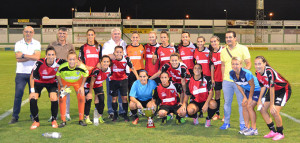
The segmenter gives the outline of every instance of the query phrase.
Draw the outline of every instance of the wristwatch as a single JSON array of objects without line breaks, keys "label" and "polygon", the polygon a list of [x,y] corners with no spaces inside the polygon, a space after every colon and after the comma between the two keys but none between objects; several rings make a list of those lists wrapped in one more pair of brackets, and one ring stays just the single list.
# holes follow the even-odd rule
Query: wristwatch
[{"label": "wristwatch", "polygon": [[24,54],[22,54],[21,58],[24,58]]}]

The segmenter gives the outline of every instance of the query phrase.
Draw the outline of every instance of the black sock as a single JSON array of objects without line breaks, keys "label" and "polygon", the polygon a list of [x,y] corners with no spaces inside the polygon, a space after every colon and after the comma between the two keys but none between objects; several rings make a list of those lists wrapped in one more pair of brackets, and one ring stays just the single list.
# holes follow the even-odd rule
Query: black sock
[{"label": "black sock", "polygon": [[177,114],[176,113],[176,118],[179,122],[180,121],[182,117],[181,117]]},{"label": "black sock", "polygon": [[131,110],[131,112],[133,116],[135,119],[138,118],[137,111],[137,109],[133,110]]},{"label": "black sock", "polygon": [[190,117],[195,118],[197,118],[198,114],[197,116],[197,111],[195,114],[191,115],[190,116]]},{"label": "black sock", "polygon": [[276,127],[278,133],[282,134],[283,136],[283,126],[279,127]]},{"label": "black sock", "polygon": [[115,113],[116,112],[117,112],[118,107],[118,103],[116,102],[117,103],[112,103],[112,107]]},{"label": "black sock", "polygon": [[52,121],[57,119],[58,109],[58,101],[51,101],[51,109],[52,117]]},{"label": "black sock", "polygon": [[125,115],[127,115],[128,111],[128,103],[122,103],[123,110],[125,111]]},{"label": "black sock", "polygon": [[215,113],[216,113],[217,109],[212,109],[208,108],[208,115],[206,119],[209,120],[212,118]]},{"label": "black sock", "polygon": [[271,124],[267,124],[268,127],[271,131],[276,132],[275,127],[273,122],[269,123]]},{"label": "black sock", "polygon": [[216,99],[218,100],[214,100],[217,102],[217,106],[216,111],[217,109],[216,114],[219,115],[220,115],[220,111],[219,113],[220,107],[220,99]]},{"label": "black sock", "polygon": [[36,122],[39,122],[38,114],[38,110],[37,101],[36,99],[30,99],[30,108],[31,114]]},{"label": "black sock", "polygon": [[99,108],[97,108],[98,112],[98,113],[102,115],[104,110],[105,105],[104,100],[104,94],[99,94],[98,96],[99,104]]},{"label": "black sock", "polygon": [[84,113],[86,116],[89,116],[90,110],[92,99],[88,99],[90,100],[86,100],[85,104]]},{"label": "black sock", "polygon": [[167,118],[168,117],[163,117],[162,120],[163,123]]}]

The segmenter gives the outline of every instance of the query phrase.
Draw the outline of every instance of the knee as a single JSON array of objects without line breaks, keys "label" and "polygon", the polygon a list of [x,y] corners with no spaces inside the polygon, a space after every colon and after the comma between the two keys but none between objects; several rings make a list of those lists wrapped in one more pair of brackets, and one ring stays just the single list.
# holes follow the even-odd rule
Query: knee
[{"label": "knee", "polygon": [[135,110],[137,108],[135,103],[131,101],[129,105],[130,110]]},{"label": "knee", "polygon": [[128,103],[127,96],[122,96],[122,103]]},{"label": "knee", "polygon": [[255,104],[248,104],[247,107],[248,110],[252,110],[254,108]]},{"label": "knee", "polygon": [[195,114],[195,109],[192,108],[188,108],[187,111],[189,115],[191,115]]},{"label": "knee", "polygon": [[57,101],[58,99],[57,98],[57,94],[50,94],[50,101]]},{"label": "knee", "polygon": [[32,99],[38,99],[38,94],[36,93],[30,93],[30,94],[29,98]]},{"label": "knee", "polygon": [[177,111],[178,115],[181,117],[185,117],[186,115],[186,111]]},{"label": "knee", "polygon": [[216,109],[217,108],[217,104],[215,100],[211,100],[209,103],[209,108],[212,109]]},{"label": "knee", "polygon": [[160,118],[162,118],[166,116],[167,116],[167,112],[163,110],[160,110],[159,113],[158,113]]}]

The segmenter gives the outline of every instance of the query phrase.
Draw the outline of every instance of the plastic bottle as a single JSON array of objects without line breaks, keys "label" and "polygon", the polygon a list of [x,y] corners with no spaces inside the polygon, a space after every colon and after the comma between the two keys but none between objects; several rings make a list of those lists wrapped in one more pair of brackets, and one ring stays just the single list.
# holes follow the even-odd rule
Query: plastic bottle
[{"label": "plastic bottle", "polygon": [[61,136],[61,133],[55,132],[48,132],[41,135],[47,138],[61,138],[62,134]]},{"label": "plastic bottle", "polygon": [[95,107],[94,113],[94,117],[93,121],[95,126],[98,126],[99,124],[99,118],[98,120],[99,116],[97,109]]}]

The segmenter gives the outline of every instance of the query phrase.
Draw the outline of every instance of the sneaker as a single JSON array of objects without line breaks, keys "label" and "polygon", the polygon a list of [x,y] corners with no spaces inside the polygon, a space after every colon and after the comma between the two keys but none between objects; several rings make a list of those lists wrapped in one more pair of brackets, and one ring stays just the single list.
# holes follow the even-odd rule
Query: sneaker
[{"label": "sneaker", "polygon": [[12,117],[12,118],[8,124],[13,124],[17,122],[19,122],[17,121],[19,120],[14,117]]},{"label": "sneaker", "polygon": [[284,135],[279,133],[277,135],[272,138],[272,140],[276,141],[279,140],[284,139]]},{"label": "sneaker", "polygon": [[138,114],[141,116],[145,116],[145,112],[144,114],[143,111],[140,109],[138,109]]},{"label": "sneaker", "polygon": [[244,130],[242,129],[246,128],[245,124],[240,124],[240,130]]},{"label": "sneaker", "polygon": [[245,132],[248,132],[248,130],[251,130],[246,127],[244,129],[239,131],[239,135],[240,134],[244,135]]},{"label": "sneaker", "polygon": [[54,121],[53,119],[52,124],[52,128],[58,128],[58,125],[55,119]]},{"label": "sneaker", "polygon": [[164,117],[163,119],[162,117],[162,121],[161,125],[165,125],[167,123],[167,119]]},{"label": "sneaker", "polygon": [[219,128],[222,130],[224,130],[230,128],[230,124],[226,123],[225,123]]},{"label": "sneaker", "polygon": [[212,120],[216,121],[216,120],[220,119],[220,115],[216,114],[215,114],[212,119]]},{"label": "sneaker", "polygon": [[129,117],[131,117],[133,115],[131,111],[128,113]]},{"label": "sneaker", "polygon": [[48,120],[48,122],[52,122],[52,115]]},{"label": "sneaker", "polygon": [[225,118],[225,117],[224,115],[221,121],[224,122]]},{"label": "sneaker", "polygon": [[61,124],[57,127],[61,128],[66,126],[66,122],[64,122],[60,123]]},{"label": "sneaker", "polygon": [[106,121],[104,121],[102,116],[100,116],[99,119],[99,123],[104,123]]},{"label": "sneaker", "polygon": [[168,116],[167,114],[167,121],[171,120],[172,118],[173,120],[173,116],[169,114]]},{"label": "sneaker", "polygon": [[90,125],[93,124],[88,116],[87,118],[86,116],[85,123]]},{"label": "sneaker", "polygon": [[108,117],[109,119],[113,119],[114,113],[109,113]]},{"label": "sneaker", "polygon": [[181,123],[185,123],[186,121],[186,119],[185,118],[181,118],[180,121]]},{"label": "sneaker", "polygon": [[193,121],[194,125],[198,125],[199,124],[198,117],[197,118],[193,118]]},{"label": "sneaker", "polygon": [[207,128],[211,126],[211,120],[206,120],[205,125],[206,129]]},{"label": "sneaker", "polygon": [[137,125],[139,120],[139,118],[136,118],[133,122],[132,120],[132,124]]},{"label": "sneaker", "polygon": [[40,126],[40,123],[35,121],[34,121],[30,128],[32,130],[33,130]]},{"label": "sneaker", "polygon": [[247,136],[258,135],[258,131],[256,128],[255,130],[251,128],[246,132],[244,132],[244,135]]},{"label": "sneaker", "polygon": [[80,120],[79,123],[79,125],[83,126],[87,126],[87,124],[82,120]]},{"label": "sneaker", "polygon": [[268,134],[263,137],[266,138],[271,138],[276,136],[277,135],[279,134],[277,132],[273,132],[272,129]]},{"label": "sneaker", "polygon": [[71,121],[71,119],[70,114],[66,114],[66,121]]}]

